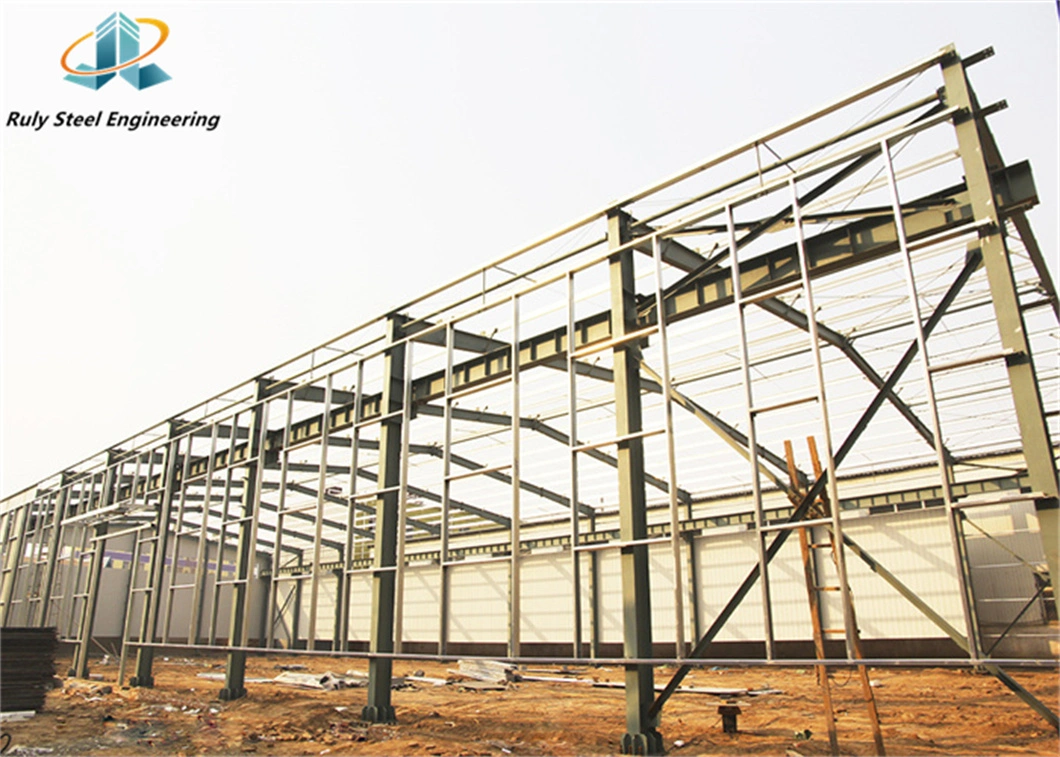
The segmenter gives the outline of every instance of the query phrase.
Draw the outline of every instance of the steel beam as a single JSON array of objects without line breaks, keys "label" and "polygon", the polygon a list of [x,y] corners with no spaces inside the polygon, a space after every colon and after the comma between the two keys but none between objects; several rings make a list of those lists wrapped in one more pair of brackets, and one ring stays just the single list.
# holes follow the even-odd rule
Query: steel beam
[{"label": "steel beam", "polygon": [[[520,479],[519,488],[570,509],[570,498],[546,488]],[[451,453],[449,458],[453,464],[468,470],[480,470],[488,466],[465,457]],[[414,454],[426,454],[439,458],[443,457],[443,452],[440,447],[432,445],[410,445],[410,452]],[[513,477],[503,471],[491,470],[481,475],[511,486]],[[578,503],[578,510],[583,514],[592,514],[595,510],[583,503]],[[450,506],[458,507],[453,502],[450,498]]]},{"label": "steel beam", "polygon": [[[511,425],[511,416],[506,414],[456,408],[452,408],[452,418],[508,427]],[[537,432],[566,446],[570,446],[570,439],[569,435],[535,418],[522,417],[519,427]],[[617,458],[598,449],[589,449],[581,453],[616,469],[618,464]],[[444,409],[431,404],[417,405],[417,414],[443,417]],[[646,483],[664,492],[669,492],[668,482],[645,472]],[[614,373],[609,369],[600,369],[601,372],[593,372],[592,377],[614,383]],[[642,378],[641,385],[644,391],[661,392],[661,387],[649,380]],[[685,490],[678,488],[677,494],[680,501],[686,504],[691,502],[691,494]],[[563,506],[569,506],[569,498],[564,498]],[[580,505],[581,511],[586,514],[585,505]]]},{"label": "steel beam", "polygon": [[[893,218],[871,216],[805,240],[810,277],[814,278],[878,259],[898,251],[897,234]],[[903,205],[903,219],[908,240],[913,243],[944,233],[972,226],[971,195],[963,183]],[[707,272],[672,290],[665,299],[669,324],[730,304],[732,298],[731,273],[727,268]],[[740,264],[745,296],[798,280],[799,272],[796,246],[791,243]],[[997,210],[1003,218],[1033,206],[1038,200],[1029,166],[1024,162],[1003,168],[992,175]],[[475,357],[453,367],[453,391],[457,391],[496,380],[510,372],[511,349],[501,349]],[[563,326],[520,341],[519,357],[520,369],[547,364],[567,354],[567,326]],[[575,349],[611,339],[609,311],[582,318],[575,326],[573,342]],[[417,378],[412,385],[413,402],[419,405],[444,397],[445,370]],[[306,418],[291,427],[291,439],[299,443],[320,436],[321,420],[319,415]],[[247,458],[246,443],[215,453],[214,471],[239,464]],[[355,414],[352,402],[333,409],[330,427],[333,433],[351,427]],[[381,395],[362,397],[361,421],[380,416]],[[283,446],[282,430],[270,431],[265,450],[273,454]],[[645,328],[655,324],[653,303],[638,316],[637,328]],[[208,470],[206,458],[193,461],[189,475],[195,477]],[[142,482],[143,491],[161,488],[161,481]]]},{"label": "steel beam", "polygon": [[[675,388],[671,387],[672,400],[705,424],[730,446],[746,459],[750,460],[750,443],[747,436],[708,411],[693,400]],[[763,445],[756,443],[757,455],[774,466],[779,466],[784,460]],[[781,477],[767,468],[760,466],[759,471],[770,479],[778,488],[786,490],[787,486]],[[643,360],[640,365],[648,374],[657,380],[662,378]],[[803,480],[800,484],[805,485],[807,481]]]},{"label": "steel beam", "polygon": [[[304,485],[289,482],[285,485],[288,490],[314,497],[318,496],[318,490]],[[307,522],[316,523],[318,518],[301,512],[284,512],[284,517],[289,517]],[[320,524],[343,532],[346,528],[346,524],[328,519],[319,518]],[[349,505],[348,499],[324,493],[324,501],[345,506]],[[356,535],[368,538],[374,538],[374,533],[357,527],[352,529]],[[342,543],[323,540],[327,546],[343,551],[344,547]],[[267,508],[263,502],[263,509],[267,509],[273,512],[278,512],[277,506],[270,504]],[[278,488],[279,484],[270,483],[262,489]],[[364,505],[363,510],[374,512],[374,509]],[[312,541],[312,536],[298,535]],[[430,524],[423,524],[419,527],[426,527]]]},{"label": "steel beam", "polygon": [[[839,349],[878,390],[885,385],[885,381],[857,350],[849,339],[817,320],[817,335],[825,342]],[[760,308],[805,331],[810,330],[807,315],[775,297],[756,302]],[[935,438],[933,433],[903,400],[894,391],[890,391],[886,398],[912,426],[931,448],[935,449]],[[943,453],[951,466],[955,459],[946,447],[941,445]]]},{"label": "steel beam", "polygon": [[[507,527],[509,522],[506,517],[461,501],[449,499],[451,506],[455,508]],[[441,502],[440,495],[415,486],[407,486],[408,494],[436,502]],[[440,532],[439,527],[418,519],[406,517],[406,524],[422,529],[432,535],[436,535]],[[436,456],[439,448],[429,445],[409,444],[409,453]],[[358,449],[379,450],[379,441],[369,439],[358,439]],[[357,469],[357,475],[373,482],[377,480],[376,474],[362,467]],[[375,508],[354,502],[355,508],[363,512],[375,513]],[[344,439],[344,443],[335,444],[336,437],[330,437],[333,446],[350,446],[350,439]],[[345,504],[345,499],[331,496],[328,501],[338,504]],[[351,469],[345,468],[343,472],[349,473]]]},{"label": "steel beam", "polygon": [[[451,507],[477,516],[506,528],[510,526],[510,519],[506,516],[500,515],[464,502],[450,498],[448,503]],[[407,494],[437,503],[442,503],[442,497],[435,492],[415,486],[407,485]],[[381,480],[377,475],[361,467],[358,471],[358,476],[374,482]],[[439,533],[438,527],[431,524],[426,524],[427,528],[433,536]],[[410,522],[406,517],[406,523]]]}]

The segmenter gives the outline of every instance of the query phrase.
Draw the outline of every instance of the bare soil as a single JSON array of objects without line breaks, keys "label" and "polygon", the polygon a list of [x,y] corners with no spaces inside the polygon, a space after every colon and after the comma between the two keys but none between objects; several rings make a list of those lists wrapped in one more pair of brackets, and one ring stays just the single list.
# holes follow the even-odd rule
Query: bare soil
[{"label": "bare soil", "polygon": [[[387,726],[360,721],[366,690],[311,691],[270,683],[249,683],[247,698],[228,703],[216,699],[222,684],[197,674],[223,672],[223,660],[169,656],[155,659],[155,688],[119,688],[116,664],[92,666],[102,681],[71,681],[48,695],[46,709],[29,720],[1,726],[13,738],[8,755],[428,755],[600,755],[617,753],[624,728],[624,691],[573,683],[518,682],[501,691],[470,691],[454,683],[444,686],[421,684],[392,692],[398,723]],[[1058,734],[1039,716],[991,676],[962,670],[880,669],[871,670],[888,755],[1059,755]],[[665,707],[660,728],[670,755],[779,755],[789,757],[830,754],[819,687],[812,669],[732,669],[693,671],[683,684],[702,688],[774,688],[782,693],[734,700],[743,706],[735,736],[723,733],[718,707],[724,700],[713,695],[689,693],[676,694]],[[875,754],[857,674],[838,670],[832,684],[842,753],[853,755]],[[263,655],[248,660],[247,677],[274,678],[280,664],[303,663],[314,673],[366,670],[366,662],[345,658]],[[1016,671],[1014,677],[1049,706],[1058,706],[1057,671]],[[443,663],[395,662],[397,676],[422,671],[426,676],[455,679]],[[621,682],[620,667],[578,670],[579,677]],[[665,684],[673,670],[659,667],[655,683]],[[809,739],[795,737],[809,729]]]}]

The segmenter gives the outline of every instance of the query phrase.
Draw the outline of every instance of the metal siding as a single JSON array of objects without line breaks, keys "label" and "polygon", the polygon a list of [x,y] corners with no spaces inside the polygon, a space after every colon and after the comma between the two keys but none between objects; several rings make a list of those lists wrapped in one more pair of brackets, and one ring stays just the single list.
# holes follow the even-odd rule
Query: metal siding
[{"label": "metal siding", "polygon": [[[990,534],[993,540],[987,538],[970,525],[966,524],[965,533],[977,610],[981,624],[1009,624],[1037,590],[1030,565],[1044,565],[1045,559],[1037,518],[1031,502],[1019,502],[1004,506],[966,510],[967,518]],[[1045,621],[1044,606],[1040,599],[1024,614],[1021,623],[1040,623]]]},{"label": "metal siding", "polygon": [[[957,629],[964,626],[952,547],[945,514],[939,508],[846,520],[845,532]],[[940,637],[945,635],[892,588],[872,572],[861,560],[854,558],[848,562],[850,580],[862,638],[923,638]]]},{"label": "metal siding", "polygon": [[424,566],[406,567],[404,577],[402,638],[406,641],[430,641],[438,639],[440,593],[439,588],[439,568],[433,566]]},{"label": "metal siding", "polygon": [[572,601],[571,561],[569,553],[564,552],[523,558],[521,565],[522,578],[521,583],[521,633],[523,642],[571,642],[571,615]]},{"label": "metal siding", "polygon": [[450,567],[451,597],[450,626],[450,642],[503,642],[507,639],[508,619],[508,565],[503,563],[470,564]]}]

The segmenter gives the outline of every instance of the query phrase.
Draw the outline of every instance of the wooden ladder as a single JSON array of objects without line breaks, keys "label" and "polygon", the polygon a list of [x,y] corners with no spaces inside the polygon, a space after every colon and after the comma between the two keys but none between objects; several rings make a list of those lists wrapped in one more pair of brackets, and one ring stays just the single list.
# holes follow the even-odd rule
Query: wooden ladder
[{"label": "wooden ladder", "polygon": [[[812,542],[812,527],[797,528],[811,618],[816,660],[825,661],[825,639],[830,635],[845,637],[845,628],[823,628],[820,596],[824,592],[841,592],[841,586],[819,585],[813,550],[829,548],[835,565],[837,545],[834,532],[827,526],[828,540],[820,543]],[[865,665],[860,664],[856,667],[869,717],[877,755],[884,757],[885,751],[874,694]],[[836,721],[827,666],[823,664],[815,666],[818,683],[822,690],[829,739],[832,755],[839,756]],[[796,505],[806,494],[800,485],[791,442],[785,439],[784,445],[788,471],[793,490],[792,500]],[[807,519],[831,518],[831,505],[823,491],[807,512]],[[847,608],[853,625],[853,651],[857,659],[864,659],[852,598]],[[814,436],[808,436],[807,443],[816,480],[821,478],[822,470]]]}]

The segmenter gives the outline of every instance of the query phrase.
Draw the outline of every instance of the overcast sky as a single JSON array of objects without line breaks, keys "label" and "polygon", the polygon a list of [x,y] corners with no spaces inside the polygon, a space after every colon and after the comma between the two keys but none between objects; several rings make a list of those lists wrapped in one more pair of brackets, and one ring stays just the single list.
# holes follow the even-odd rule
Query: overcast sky
[{"label": "overcast sky", "polygon": [[[9,2],[2,5],[2,324],[0,332],[0,496],[13,493],[189,406],[592,210],[955,42],[964,56],[992,44],[998,55],[971,70],[982,103],[1004,98],[1010,107],[990,120],[1007,161],[1031,159],[1042,203],[1029,215],[1056,276],[1058,229],[1058,23],[1055,3],[1003,2],[584,4],[129,3],[124,6]],[[114,11],[166,21],[171,37],[152,58],[173,79],[142,92],[117,79],[97,92],[65,81],[59,63],[63,50]],[[11,113],[100,112],[221,115],[218,129],[18,128],[6,125]],[[93,63],[90,41],[71,54],[72,62]]]}]

